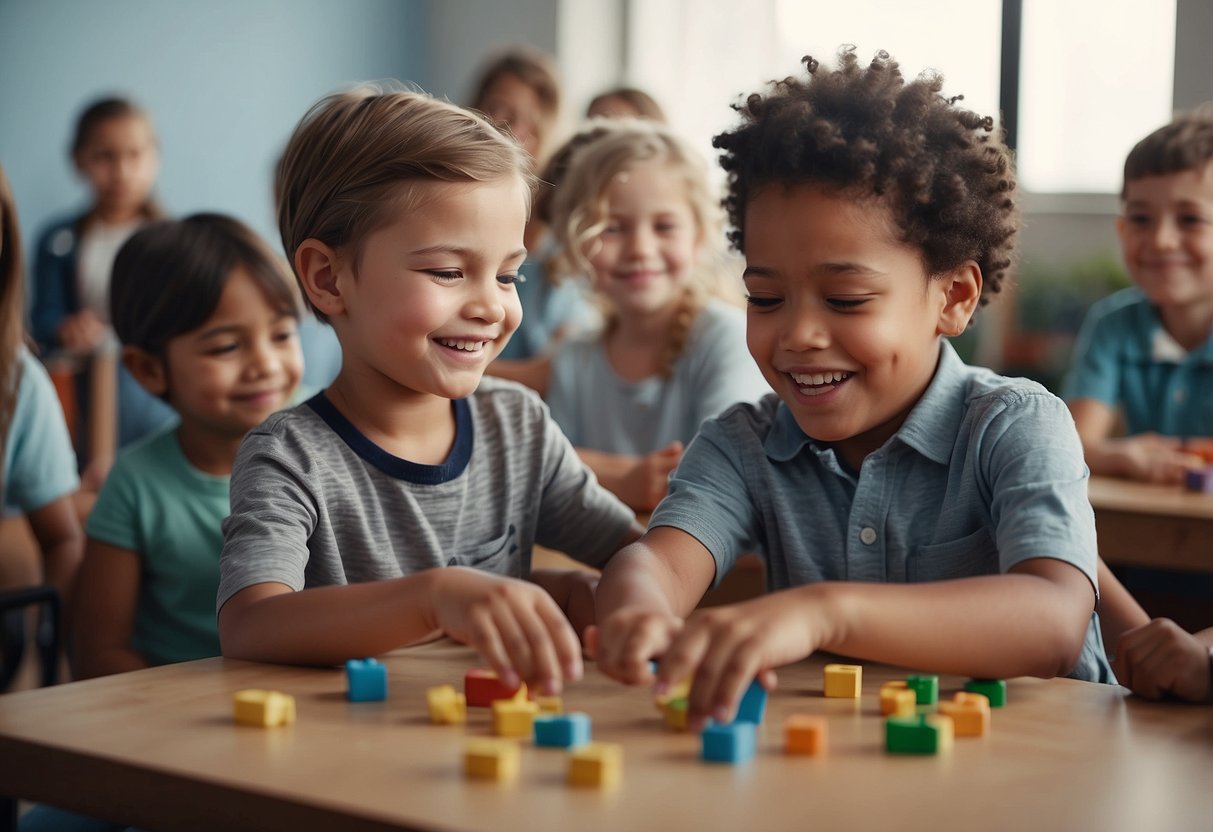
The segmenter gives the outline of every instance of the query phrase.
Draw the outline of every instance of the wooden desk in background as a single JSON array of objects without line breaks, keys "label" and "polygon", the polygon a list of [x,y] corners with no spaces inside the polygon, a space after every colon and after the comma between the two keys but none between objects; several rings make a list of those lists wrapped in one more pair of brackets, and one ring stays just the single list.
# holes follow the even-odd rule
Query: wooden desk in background
[{"label": "wooden desk in background", "polygon": [[[1117,687],[1063,680],[1011,679],[1008,707],[994,711],[990,737],[957,740],[951,752],[938,757],[888,756],[883,750],[883,722],[878,709],[878,685],[906,672],[866,663],[861,700],[826,699],[821,695],[823,656],[780,670],[781,688],[771,695],[755,759],[738,767],[700,762],[698,737],[665,732],[647,690],[618,685],[587,666],[587,677],[564,692],[565,707],[592,715],[594,738],[624,744],[623,782],[610,792],[566,786],[566,754],[522,741],[521,776],[511,784],[467,781],[461,771],[465,739],[490,733],[488,711],[472,708],[467,726],[432,726],[426,716],[424,690],[441,682],[460,685],[465,670],[482,663],[466,648],[444,641],[388,655],[389,697],[385,703],[348,703],[343,672],[212,659],[0,696],[0,793],[64,804],[67,808],[156,830],[382,830],[533,830],[832,829],[1096,829],[1100,832],[1207,829],[1213,816],[1213,708],[1143,702]],[[273,688],[295,695],[298,713],[296,725],[268,730],[234,725],[231,716],[233,692],[250,687]],[[829,753],[818,759],[782,755],[782,722],[794,711],[827,716]],[[949,696],[964,680],[943,676],[940,691]]]},{"label": "wooden desk in background", "polygon": [[1163,486],[1113,478],[1092,476],[1089,485],[1089,498],[1095,513],[1100,555],[1110,564],[1139,566],[1188,571],[1213,572],[1213,494],[1184,492],[1179,486]]}]

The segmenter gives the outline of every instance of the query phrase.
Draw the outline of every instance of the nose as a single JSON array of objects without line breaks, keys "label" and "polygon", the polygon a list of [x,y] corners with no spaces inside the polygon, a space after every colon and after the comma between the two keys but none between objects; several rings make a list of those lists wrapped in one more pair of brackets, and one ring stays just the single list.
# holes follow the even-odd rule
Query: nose
[{"label": "nose", "polygon": [[1159,250],[1170,250],[1176,248],[1179,242],[1179,230],[1173,219],[1165,217],[1158,220],[1151,229],[1150,240],[1152,245]]},{"label": "nose", "polygon": [[255,378],[262,378],[273,375],[280,371],[282,367],[282,357],[273,340],[267,337],[256,340],[250,352],[249,360],[246,365],[246,373]]},{"label": "nose", "polygon": [[483,279],[470,281],[469,289],[470,293],[465,308],[465,314],[468,318],[494,324],[503,320],[506,314],[505,301],[507,295],[495,274]]},{"label": "nose", "polygon": [[638,226],[629,232],[626,239],[625,255],[630,260],[643,260],[648,257],[654,248],[655,238],[651,230],[642,226]]},{"label": "nose", "polygon": [[830,345],[831,339],[829,328],[825,317],[828,312],[809,302],[802,302],[793,307],[781,334],[780,343],[781,348],[787,351],[796,352],[825,349]]}]

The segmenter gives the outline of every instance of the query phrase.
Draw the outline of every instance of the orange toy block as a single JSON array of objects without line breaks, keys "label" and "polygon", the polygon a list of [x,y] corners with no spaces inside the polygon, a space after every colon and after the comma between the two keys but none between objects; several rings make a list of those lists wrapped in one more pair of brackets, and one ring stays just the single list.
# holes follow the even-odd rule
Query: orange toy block
[{"label": "orange toy block", "polygon": [[616,743],[593,742],[574,749],[569,756],[568,783],[572,785],[606,788],[615,786],[621,778],[622,770],[622,746]]},{"label": "orange toy block", "polygon": [[271,727],[294,724],[296,715],[294,696],[280,692],[257,689],[245,689],[234,694],[234,718],[236,723],[260,727]]},{"label": "orange toy block", "polygon": [[534,717],[539,713],[539,706],[534,702],[524,699],[495,700],[492,704],[494,734],[504,737],[517,737],[530,736],[533,732]]},{"label": "orange toy block", "polygon": [[785,723],[785,753],[790,754],[818,755],[826,751],[828,740],[828,728],[824,717],[797,714],[789,717]]},{"label": "orange toy block", "polygon": [[466,700],[464,694],[456,691],[450,684],[428,688],[426,694],[428,712],[431,720],[435,724],[460,724],[466,722]]},{"label": "orange toy block", "polygon": [[507,741],[479,738],[470,740],[465,744],[465,775],[470,778],[503,781],[513,780],[517,777],[520,764],[520,750],[516,743]]},{"label": "orange toy block", "polygon": [[910,689],[905,681],[892,681],[882,684],[880,692],[880,704],[882,714],[886,716],[913,716],[917,713],[916,706],[916,692]]},{"label": "orange toy block", "polygon": [[842,698],[859,698],[862,685],[862,667],[857,665],[827,664],[824,669],[824,693],[825,697]]},{"label": "orange toy block", "polygon": [[939,708],[940,713],[952,718],[955,736],[986,736],[990,730],[991,712],[988,698],[983,695],[964,691],[955,693],[953,701],[940,703]]}]

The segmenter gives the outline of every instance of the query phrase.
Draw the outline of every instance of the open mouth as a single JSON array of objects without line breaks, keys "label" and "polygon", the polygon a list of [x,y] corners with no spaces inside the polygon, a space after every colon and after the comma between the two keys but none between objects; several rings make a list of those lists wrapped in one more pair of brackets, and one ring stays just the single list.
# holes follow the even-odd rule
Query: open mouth
[{"label": "open mouth", "polygon": [[854,373],[842,371],[828,371],[821,373],[789,373],[799,392],[808,396],[822,395],[835,389],[852,377]]},{"label": "open mouth", "polygon": [[472,354],[481,353],[489,342],[488,340],[472,340],[458,339],[436,338],[435,341],[442,346],[457,351]]}]

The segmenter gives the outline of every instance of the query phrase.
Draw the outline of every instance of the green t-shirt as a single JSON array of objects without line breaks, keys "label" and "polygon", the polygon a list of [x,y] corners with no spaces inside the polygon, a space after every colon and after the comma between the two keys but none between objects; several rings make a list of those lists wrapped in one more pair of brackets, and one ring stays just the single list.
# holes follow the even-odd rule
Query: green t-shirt
[{"label": "green t-shirt", "polygon": [[215,609],[223,536],[221,522],[229,513],[229,477],[206,474],[191,466],[182,452],[174,427],[132,445],[120,453],[98,497],[85,527],[89,538],[137,553],[141,561],[140,582],[132,645],[150,664],[156,665],[220,655]]}]

